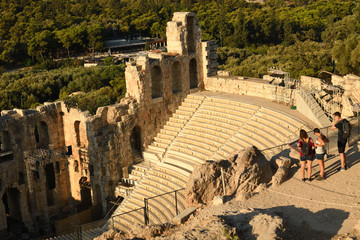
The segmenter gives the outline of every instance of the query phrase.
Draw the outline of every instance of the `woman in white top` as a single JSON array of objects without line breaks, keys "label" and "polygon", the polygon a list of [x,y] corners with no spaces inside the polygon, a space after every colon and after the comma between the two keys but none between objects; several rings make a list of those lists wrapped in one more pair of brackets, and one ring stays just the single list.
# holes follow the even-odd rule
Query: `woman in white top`
[{"label": "woman in white top", "polygon": [[315,179],[318,180],[325,180],[324,171],[324,156],[326,152],[325,149],[325,142],[328,142],[327,138],[322,134],[318,128],[314,128],[314,133],[317,137],[316,141],[314,145],[316,146],[315,152],[316,158],[318,161],[320,168],[320,175]]}]

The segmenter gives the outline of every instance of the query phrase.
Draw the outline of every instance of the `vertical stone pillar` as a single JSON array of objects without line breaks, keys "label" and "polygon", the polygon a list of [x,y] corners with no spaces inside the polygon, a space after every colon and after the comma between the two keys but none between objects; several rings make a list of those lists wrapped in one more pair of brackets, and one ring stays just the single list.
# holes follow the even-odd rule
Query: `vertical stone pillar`
[{"label": "vertical stone pillar", "polygon": [[31,223],[26,225],[30,231],[37,231],[38,228],[35,214],[36,210],[36,201],[33,183],[33,177],[31,167],[31,165],[35,165],[34,162],[30,161],[30,159],[26,159],[25,165],[26,167],[27,182],[27,186],[29,191],[30,205],[29,207],[32,209],[32,213],[31,216],[32,220]]},{"label": "vertical stone pillar", "polygon": [[30,232],[33,232],[34,230],[32,222],[33,222],[28,208],[32,206],[28,206],[27,195],[27,189],[25,186],[20,188],[20,201],[22,221],[26,226]]},{"label": "vertical stone pillar", "polygon": [[40,216],[40,220],[42,224],[44,232],[48,233],[49,231],[50,233],[49,218],[49,212],[47,200],[47,196],[46,191],[47,191],[46,180],[46,175],[43,162],[42,164],[41,162],[39,168],[40,190],[41,188],[39,195],[40,195],[41,203],[41,209],[38,210],[38,212],[41,212]]}]

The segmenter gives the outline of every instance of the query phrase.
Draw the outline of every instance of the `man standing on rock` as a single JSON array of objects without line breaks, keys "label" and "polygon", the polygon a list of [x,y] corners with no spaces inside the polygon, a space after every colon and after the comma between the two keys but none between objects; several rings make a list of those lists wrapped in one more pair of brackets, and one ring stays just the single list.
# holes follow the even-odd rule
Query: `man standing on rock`
[{"label": "man standing on rock", "polygon": [[[347,139],[349,136],[349,129],[345,129],[347,128],[347,126],[344,126],[350,123],[345,119],[342,119],[341,116],[340,112],[335,112],[333,116],[334,116],[334,121],[332,126],[331,129],[332,130],[338,129],[338,139],[337,144],[341,162],[341,166],[338,170],[343,171],[347,170],[347,162],[345,153],[345,149],[347,141]],[[349,128],[351,129],[351,127],[348,127]],[[347,134],[348,131],[348,136]]]}]

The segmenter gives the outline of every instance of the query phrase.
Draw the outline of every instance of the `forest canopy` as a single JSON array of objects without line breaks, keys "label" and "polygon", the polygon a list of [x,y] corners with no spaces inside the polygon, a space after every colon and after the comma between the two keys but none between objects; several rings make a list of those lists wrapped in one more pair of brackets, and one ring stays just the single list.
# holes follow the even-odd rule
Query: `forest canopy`
[{"label": "forest canopy", "polygon": [[[43,102],[64,98],[74,91],[83,91],[87,95],[78,95],[74,101],[85,109],[86,102],[92,102],[92,113],[97,105],[114,103],[125,90],[123,78],[120,82],[118,75],[113,75],[114,79],[95,79],[91,74],[101,75],[106,67],[87,70],[77,67],[61,68],[49,71],[29,70],[23,73],[4,73],[6,69],[37,64],[51,66],[53,60],[60,56],[64,58],[79,54],[84,55],[103,49],[104,40],[119,38],[134,38],[140,36],[165,37],[166,22],[171,20],[173,13],[179,11],[191,11],[196,13],[202,32],[203,40],[217,40],[220,69],[231,70],[233,74],[256,77],[260,77],[267,73],[267,67],[276,67],[291,73],[291,76],[297,78],[301,75],[317,76],[320,71],[324,70],[343,75],[349,73],[360,74],[360,1],[342,0],[268,0],[265,4],[249,3],[242,0],[52,0],[0,0],[0,109],[16,107],[27,108]],[[105,98],[94,101],[94,96],[99,96],[106,91],[110,94]],[[107,67],[116,72],[120,66]],[[123,69],[118,72],[123,77]]]}]

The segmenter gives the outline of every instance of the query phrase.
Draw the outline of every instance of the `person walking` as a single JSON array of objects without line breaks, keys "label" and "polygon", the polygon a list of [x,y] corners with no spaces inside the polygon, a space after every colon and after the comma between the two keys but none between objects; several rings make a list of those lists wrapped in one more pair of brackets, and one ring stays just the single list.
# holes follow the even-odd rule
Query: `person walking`
[{"label": "person walking", "polygon": [[[313,149],[315,148],[312,138],[310,138],[305,130],[301,129],[299,135],[299,142],[298,140],[297,146],[301,149],[300,156],[301,169],[302,181],[306,181],[307,180],[312,181],[311,175],[312,173],[312,162],[314,158],[314,153]],[[305,168],[307,164],[307,168],[308,178],[305,178]]]},{"label": "person walking", "polygon": [[341,166],[339,169],[341,171],[346,171],[348,167],[347,166],[347,161],[345,151],[347,140],[347,139],[350,135],[351,127],[350,123],[345,119],[342,119],[341,116],[340,112],[335,112],[333,116],[334,116],[334,121],[331,130],[338,130],[338,142],[337,140],[338,151],[340,156]]},{"label": "person walking", "polygon": [[315,149],[315,155],[317,160],[320,167],[320,175],[315,179],[318,180],[325,180],[324,171],[324,157],[326,152],[325,147],[325,142],[328,142],[328,139],[322,134],[318,128],[313,129],[314,133],[317,137],[316,141],[314,144],[316,148]]}]

